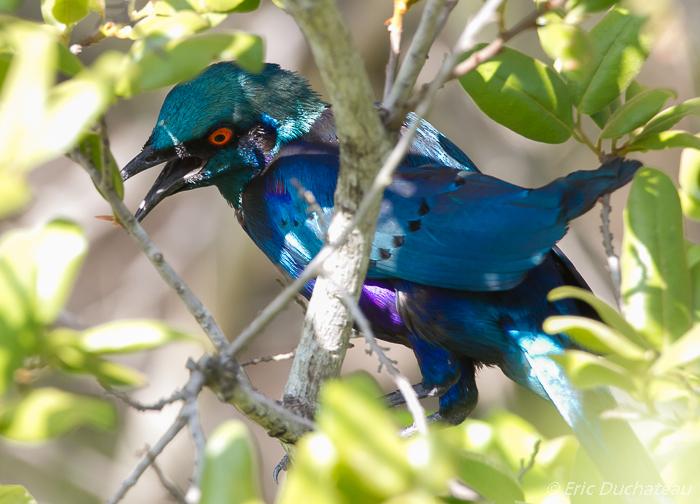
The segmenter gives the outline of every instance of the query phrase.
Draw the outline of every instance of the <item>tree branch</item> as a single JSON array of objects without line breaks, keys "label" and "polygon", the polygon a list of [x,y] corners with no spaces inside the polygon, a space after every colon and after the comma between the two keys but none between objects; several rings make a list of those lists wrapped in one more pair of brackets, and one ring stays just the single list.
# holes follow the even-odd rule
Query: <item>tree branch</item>
[{"label": "tree branch", "polygon": [[424,10],[409,50],[388,96],[386,96],[383,105],[392,115],[396,115],[397,110],[403,110],[412,92],[419,74],[427,60],[428,54],[437,34],[438,20],[445,10],[446,0],[428,0]]},{"label": "tree branch", "polygon": [[291,404],[305,416],[312,418],[321,382],[339,375],[352,328],[352,322],[338,296],[334,283],[339,285],[357,299],[363,283],[379,208],[379,196],[369,202],[366,218],[356,227],[349,227],[378,170],[391,148],[389,139],[374,105],[373,91],[362,60],[352,40],[349,29],[333,0],[285,0],[285,4],[307,39],[332,102],[337,134],[340,144],[340,171],[335,196],[335,210],[328,233],[329,242],[338,244],[339,238],[347,236],[347,242],[337,247],[323,262],[330,272],[331,278],[318,278],[307,311],[300,341],[283,398],[284,404]]}]

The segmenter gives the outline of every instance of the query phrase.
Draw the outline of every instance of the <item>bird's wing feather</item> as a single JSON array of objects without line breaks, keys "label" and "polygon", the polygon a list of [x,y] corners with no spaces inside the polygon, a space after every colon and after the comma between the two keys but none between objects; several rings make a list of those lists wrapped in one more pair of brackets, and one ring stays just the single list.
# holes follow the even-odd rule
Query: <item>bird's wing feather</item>
[{"label": "bird's wing feather", "polygon": [[576,172],[538,189],[525,189],[483,174],[456,170],[442,166],[399,167],[390,186],[385,192],[372,248],[369,275],[374,277],[397,278],[434,286],[481,291],[509,289],[518,284],[530,269],[542,262],[545,255],[566,232],[568,221],[590,209],[600,196],[615,189],[628,181],[639,166],[639,162],[615,160],[594,171]]}]

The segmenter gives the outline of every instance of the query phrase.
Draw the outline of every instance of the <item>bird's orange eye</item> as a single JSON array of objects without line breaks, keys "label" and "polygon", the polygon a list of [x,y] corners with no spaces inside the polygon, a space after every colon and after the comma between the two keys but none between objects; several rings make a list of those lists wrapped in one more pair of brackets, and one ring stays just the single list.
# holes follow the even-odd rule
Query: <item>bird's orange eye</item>
[{"label": "bird's orange eye", "polygon": [[213,132],[209,137],[209,142],[214,145],[219,146],[224,145],[229,142],[232,137],[232,131],[227,128],[220,128]]}]

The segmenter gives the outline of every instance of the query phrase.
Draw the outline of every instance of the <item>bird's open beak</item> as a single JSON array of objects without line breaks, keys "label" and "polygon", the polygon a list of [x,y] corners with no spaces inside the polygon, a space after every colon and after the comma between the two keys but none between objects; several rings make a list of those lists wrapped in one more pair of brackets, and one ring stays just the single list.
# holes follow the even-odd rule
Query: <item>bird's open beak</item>
[{"label": "bird's open beak", "polygon": [[175,151],[162,153],[157,153],[151,147],[146,147],[143,151],[125,166],[121,171],[121,176],[124,181],[141,172],[156,165],[166,162],[165,166],[155,181],[136,212],[135,217],[140,221],[159,203],[168,196],[188,188],[188,184],[199,177],[201,169],[205,165],[205,160],[199,157],[193,156],[178,157]]}]

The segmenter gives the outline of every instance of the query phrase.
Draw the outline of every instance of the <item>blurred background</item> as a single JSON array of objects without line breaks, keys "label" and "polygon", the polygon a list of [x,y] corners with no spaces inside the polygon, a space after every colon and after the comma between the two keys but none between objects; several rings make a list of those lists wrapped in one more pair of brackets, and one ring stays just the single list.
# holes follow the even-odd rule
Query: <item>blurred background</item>
[{"label": "blurred background", "polygon": [[[74,323],[85,327],[124,318],[160,318],[199,335],[198,326],[122,229],[94,217],[111,213],[107,203],[98,195],[84,170],[61,157],[30,173],[35,196],[33,204],[16,217],[0,222],[0,233],[16,227],[32,227],[60,216],[74,220],[87,230],[91,248],[67,308]],[[208,307],[231,340],[280,290],[281,275],[240,229],[233,212],[213,187],[166,199],[143,225],[174,267]],[[98,503],[111,495],[136,464],[146,445],[154,443],[174,420],[178,406],[171,406],[159,413],[139,413],[119,403],[120,421],[116,431],[103,433],[82,429],[67,437],[33,446],[0,439],[0,484],[24,484],[40,503]],[[595,155],[572,139],[561,145],[545,145],[525,139],[486,118],[456,82],[449,83],[440,95],[428,120],[468,154],[482,171],[520,185],[535,187],[573,170],[597,168]],[[653,26],[659,41],[637,80],[651,87],[670,86],[678,90],[680,101],[700,94],[700,1],[679,0],[671,2],[653,2]],[[232,15],[215,30],[241,29],[263,37],[266,45],[266,60],[309,77],[312,87],[325,96],[323,86],[306,43],[292,19],[270,1],[264,0],[256,12]],[[374,83],[377,101],[381,99],[384,70],[389,49],[384,21],[392,15],[391,0],[338,0]],[[483,369],[479,376],[480,401],[475,416],[500,406],[518,413],[552,436],[567,430],[553,407],[511,383],[496,369]],[[112,148],[120,167],[137,154],[149,136],[167,89],[120,102],[106,114]],[[121,359],[149,376],[149,384],[131,395],[147,403],[168,395],[187,381],[186,361],[210,349],[205,345],[173,344],[162,349]],[[598,208],[575,221],[561,245],[597,295],[614,303],[599,231]],[[286,353],[296,346],[304,313],[294,303],[250,346],[244,358]],[[461,0],[432,50],[420,83],[430,80],[469,18],[482,4],[477,0]],[[166,475],[185,489],[193,467],[193,445],[183,431],[158,460]],[[255,365],[246,368],[254,385],[271,398],[281,397],[291,361]],[[273,501],[277,489],[270,475],[284,453],[278,442],[251,423],[262,453],[262,472],[267,502]],[[344,373],[362,369],[374,374],[387,392],[394,390],[386,373],[377,373],[377,359],[366,354],[364,341],[356,339],[344,363]],[[207,434],[225,419],[242,417],[231,405],[222,404],[207,390],[201,395],[201,421]],[[167,493],[150,469],[123,502],[167,502]],[[158,173],[149,171],[127,182],[125,200],[135,210]],[[646,165],[663,169],[676,180],[680,150],[639,155]],[[392,345],[388,354],[414,383],[421,380],[412,351]],[[614,244],[619,251],[626,188],[612,195]],[[510,45],[546,61],[534,32],[519,35]],[[88,64],[105,49],[127,50],[130,41],[108,39],[79,55]],[[507,12],[510,26],[532,9],[532,1],[511,0]],[[405,17],[404,46],[408,44],[421,12],[420,3]],[[17,14],[28,19],[41,19],[39,0],[25,1]],[[107,0],[108,16],[117,21],[126,17],[126,1]],[[72,38],[77,40],[94,30],[98,20],[89,17],[76,28]],[[700,242],[700,226],[686,223],[689,238]],[[679,127],[697,133],[697,118],[686,118]],[[83,385],[70,384],[99,394],[99,387],[86,381]],[[480,37],[490,41],[496,30],[492,25]],[[437,404],[428,400],[424,406],[434,410]]]}]

